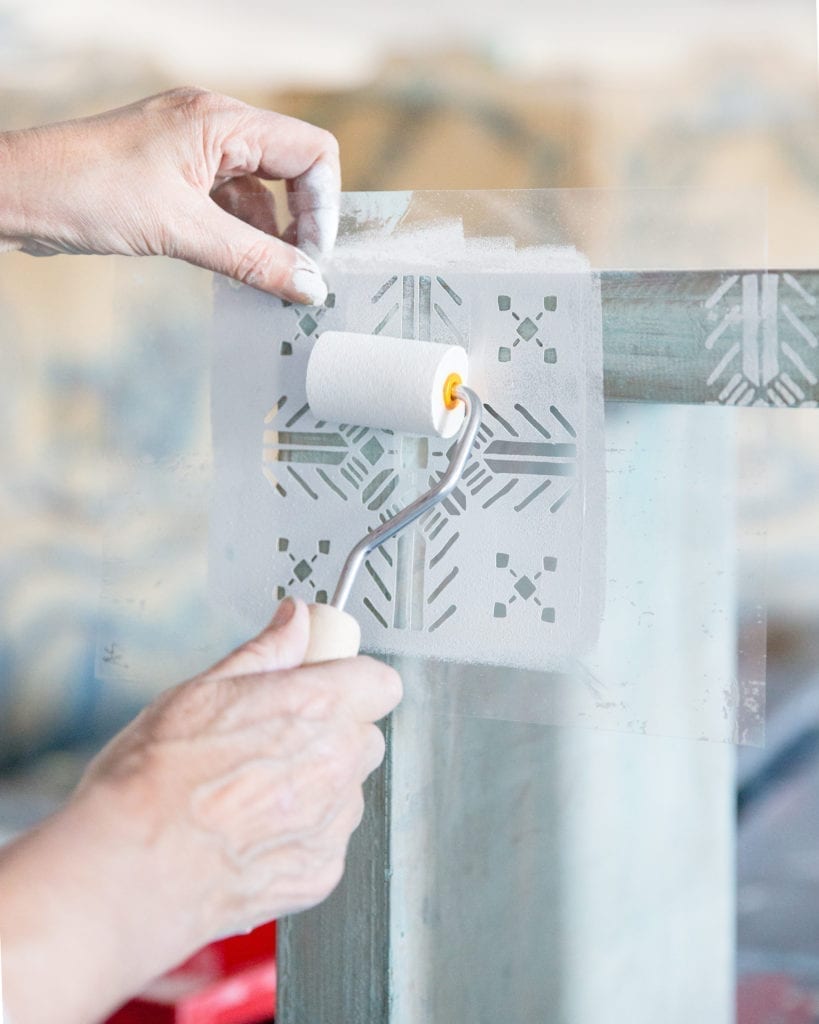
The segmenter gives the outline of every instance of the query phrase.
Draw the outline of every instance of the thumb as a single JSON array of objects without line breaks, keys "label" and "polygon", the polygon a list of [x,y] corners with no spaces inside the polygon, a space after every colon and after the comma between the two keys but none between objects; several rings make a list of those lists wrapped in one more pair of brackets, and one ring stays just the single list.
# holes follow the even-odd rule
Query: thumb
[{"label": "thumb", "polygon": [[305,603],[300,599],[284,598],[270,624],[257,636],[238,648],[208,671],[207,675],[232,676],[249,675],[297,667],[302,664],[306,653],[310,632],[309,612]]},{"label": "thumb", "polygon": [[171,235],[168,255],[224,275],[297,304],[320,305],[327,296],[327,288],[317,264],[300,250],[226,212],[209,197],[197,196],[191,204],[188,213]]}]

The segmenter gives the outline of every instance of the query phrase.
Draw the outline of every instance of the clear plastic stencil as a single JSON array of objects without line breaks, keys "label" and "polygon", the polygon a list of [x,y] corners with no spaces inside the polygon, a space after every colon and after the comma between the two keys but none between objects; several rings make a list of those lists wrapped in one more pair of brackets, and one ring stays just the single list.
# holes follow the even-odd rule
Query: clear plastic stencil
[{"label": "clear plastic stencil", "polygon": [[[255,427],[259,465],[249,481],[247,460],[236,451],[222,464],[227,489],[246,498],[230,515],[236,533],[229,550],[214,548],[211,570],[237,608],[256,618],[265,616],[270,597],[294,593],[321,602],[332,592],[346,554],[366,531],[406,506],[443,474],[452,442],[316,420],[307,405],[304,382],[309,351],[318,332],[333,328],[463,345],[470,355],[470,382],[484,401],[485,415],[472,459],[453,495],[367,558],[347,608],[361,622],[363,647],[374,652],[542,669],[556,666],[593,645],[599,624],[603,584],[604,516],[600,297],[596,279],[573,251],[489,248],[470,254],[458,226],[448,225],[433,236],[418,234],[419,258],[349,255],[343,242],[328,276],[331,291],[324,309],[307,313],[228,286],[217,298],[220,335],[241,321],[243,354],[258,382],[270,381],[278,394],[253,384],[240,369],[219,368],[220,389],[214,393],[214,423],[234,421],[230,444],[244,445]],[[427,243],[441,248],[438,260],[430,257]],[[533,272],[532,267],[551,263],[556,270]],[[288,340],[270,345],[269,335]]]},{"label": "clear plastic stencil", "polygon": [[[217,281],[212,407],[215,469],[210,566],[212,592],[250,629],[263,624],[275,602],[288,593],[326,601],[348,550],[363,533],[425,488],[440,470],[447,443],[313,420],[305,400],[304,375],[311,344],[325,328],[461,344],[469,350],[472,381],[488,405],[484,431],[461,487],[444,506],[369,558],[348,608],[362,623],[364,648],[400,658],[410,701],[450,713],[753,742],[761,741],[764,711],[764,603],[743,572],[736,531],[736,411],[705,407],[609,406],[604,431],[601,346],[606,340],[598,271],[634,267],[640,250],[642,269],[764,267],[765,226],[758,194],[549,192],[364,194],[344,196],[339,247],[325,270],[331,293],[321,309],[299,308],[223,280]],[[579,237],[585,256],[570,246]]]}]

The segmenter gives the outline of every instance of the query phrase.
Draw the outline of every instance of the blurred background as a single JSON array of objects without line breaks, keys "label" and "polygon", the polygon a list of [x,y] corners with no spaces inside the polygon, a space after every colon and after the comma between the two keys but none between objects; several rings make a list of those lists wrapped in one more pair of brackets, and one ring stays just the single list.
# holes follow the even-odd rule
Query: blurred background
[{"label": "blurred background", "polygon": [[[209,1],[0,0],[0,130],[91,114],[179,84],[196,84],[321,124],[340,138],[345,189],[613,187],[767,187],[769,267],[819,267],[819,141],[816,10],[813,0],[713,0],[683,4],[654,0],[515,0],[398,6],[358,0],[342,5],[320,0],[296,7],[254,0],[238,5]],[[14,254],[0,257],[0,724],[0,830],[9,834],[49,809],[72,784],[86,756],[159,689],[203,666],[238,637],[209,613],[205,598],[209,450],[208,375],[211,283],[207,274],[168,262],[64,257],[40,261]],[[753,534],[765,534],[768,601],[768,746],[738,752],[739,968],[744,979],[775,976],[753,1007],[793,985],[819,984],[819,939],[813,908],[819,905],[819,413],[811,410],[769,414],[765,500],[756,502]]]}]

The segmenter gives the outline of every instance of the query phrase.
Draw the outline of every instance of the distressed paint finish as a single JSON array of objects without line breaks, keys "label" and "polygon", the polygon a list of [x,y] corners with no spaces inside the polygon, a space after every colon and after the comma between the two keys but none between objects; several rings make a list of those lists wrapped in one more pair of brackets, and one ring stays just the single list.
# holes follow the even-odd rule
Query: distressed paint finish
[{"label": "distressed paint finish", "polygon": [[639,402],[814,407],[819,401],[819,271],[737,271],[713,272],[603,272],[602,279],[605,394],[607,400]]},{"label": "distressed paint finish", "polygon": [[[337,1024],[341,1021],[382,1023],[390,1020],[390,903],[389,899],[390,843],[391,755],[387,756],[384,764],[365,784],[365,811],[361,824],[350,840],[344,878],[329,899],[315,909],[279,922],[277,944],[278,990],[276,1024]],[[388,722],[386,733],[389,750],[391,729]]]}]

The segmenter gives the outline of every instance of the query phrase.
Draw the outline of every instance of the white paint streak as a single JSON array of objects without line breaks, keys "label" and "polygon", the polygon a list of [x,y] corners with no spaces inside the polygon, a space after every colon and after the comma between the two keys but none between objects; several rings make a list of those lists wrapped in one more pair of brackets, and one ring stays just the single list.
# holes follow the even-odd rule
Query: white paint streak
[{"label": "white paint streak", "polygon": [[739,275],[736,274],[729,277],[709,298],[705,303],[705,308],[709,309],[713,308],[739,279]]},{"label": "white paint streak", "polygon": [[802,297],[811,307],[816,305],[816,298],[805,290],[798,280],[788,273],[783,275],[785,281],[789,287]]},{"label": "white paint streak", "polygon": [[740,346],[738,342],[730,348],[709,377],[707,383],[709,387],[714,384],[729,364],[736,356],[740,350]]},{"label": "white paint streak", "polygon": [[741,317],[740,308],[738,305],[734,305],[724,317],[718,326],[709,335],[705,341],[705,346],[709,351],[713,348],[715,343],[727,328],[730,325],[739,321]]},{"label": "white paint streak", "polygon": [[761,300],[760,306],[762,334],[761,345],[761,380],[763,384],[767,384],[776,377],[779,371],[778,344],[778,274],[765,274],[762,278]]},{"label": "white paint streak", "polygon": [[747,274],[742,277],[743,305],[743,328],[742,351],[743,372],[746,378],[754,385],[760,385],[760,364],[758,342],[760,319],[759,297],[757,275],[753,274]]},{"label": "white paint streak", "polygon": [[737,385],[741,382],[742,378],[740,373],[736,373],[731,379],[719,396],[719,401],[723,402],[727,401],[728,397],[735,389]]},{"label": "white paint streak", "polygon": [[804,391],[792,378],[787,372],[783,372],[781,376],[782,381],[793,393],[800,402],[805,399],[806,395]]},{"label": "white paint streak", "polygon": [[816,337],[790,308],[787,303],[782,303],[782,312],[795,329],[805,340],[811,348],[817,348],[819,341]]},{"label": "white paint streak", "polygon": [[786,403],[791,406],[795,404],[795,398],[784,386],[780,381],[776,381],[773,386],[776,390],[778,394],[782,396]]},{"label": "white paint streak", "polygon": [[796,352],[787,342],[783,342],[781,348],[783,353],[796,367],[807,381],[812,385],[817,385],[817,378]]}]

